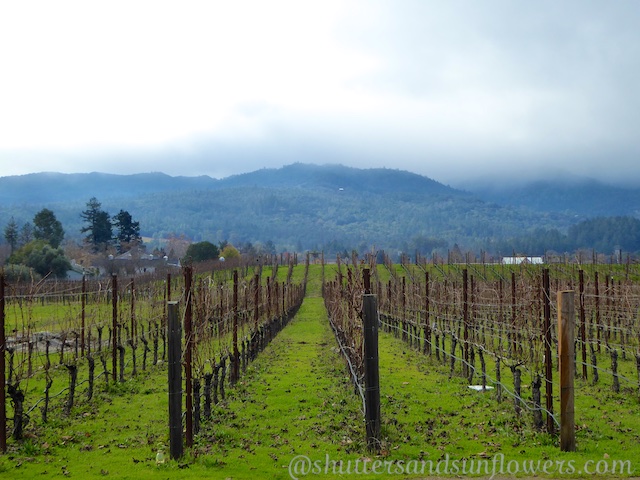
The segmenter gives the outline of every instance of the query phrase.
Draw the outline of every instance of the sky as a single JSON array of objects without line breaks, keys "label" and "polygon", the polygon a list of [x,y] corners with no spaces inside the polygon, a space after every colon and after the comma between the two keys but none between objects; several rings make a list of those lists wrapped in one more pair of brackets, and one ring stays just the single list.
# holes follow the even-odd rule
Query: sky
[{"label": "sky", "polygon": [[640,184],[640,1],[546,0],[523,2],[500,0],[188,1],[37,1],[0,2],[0,177],[46,171],[77,173],[96,171],[123,174],[159,171],[172,175],[224,177],[265,168],[275,168],[295,162],[404,169],[453,185],[479,177],[503,181],[568,175],[589,176],[605,181]]}]

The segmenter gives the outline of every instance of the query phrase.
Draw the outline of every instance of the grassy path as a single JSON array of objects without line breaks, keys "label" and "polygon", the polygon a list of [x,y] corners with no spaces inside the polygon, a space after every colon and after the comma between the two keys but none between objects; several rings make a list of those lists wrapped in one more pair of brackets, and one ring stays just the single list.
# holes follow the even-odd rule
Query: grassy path
[{"label": "grassy path", "polygon": [[355,396],[347,378],[343,360],[336,351],[334,337],[327,323],[323,300],[318,297],[307,297],[294,320],[284,329],[254,364],[242,382],[232,390],[219,424],[213,425],[210,431],[201,436],[199,451],[207,456],[203,463],[217,473],[213,478],[290,478],[288,470],[289,462],[298,454],[324,460],[326,454],[334,457],[362,450],[363,422],[360,399]]}]

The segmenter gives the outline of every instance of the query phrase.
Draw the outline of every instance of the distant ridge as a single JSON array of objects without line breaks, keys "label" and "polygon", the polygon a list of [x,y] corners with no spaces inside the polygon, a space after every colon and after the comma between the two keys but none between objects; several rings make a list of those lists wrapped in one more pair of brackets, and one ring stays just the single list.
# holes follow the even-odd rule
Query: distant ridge
[{"label": "distant ridge", "polygon": [[174,177],[158,172],[124,175],[93,172],[89,173],[67,174],[51,172],[45,172],[16,176],[0,177],[0,202],[10,204],[38,204],[49,202],[62,202],[95,197],[99,199],[105,199],[137,196],[141,194],[165,191],[204,189],[210,188],[216,184],[217,180],[207,176],[191,177]]},{"label": "distant ridge", "polygon": [[236,175],[220,180],[220,186],[248,186],[253,185],[262,187],[311,188],[324,188],[332,190],[343,188],[356,188],[372,192],[385,193],[402,191],[423,194],[450,193],[455,190],[432,179],[413,173],[401,170],[381,168],[359,169],[336,164],[332,165],[319,165],[299,163],[295,163],[278,169],[264,169],[244,174]]},{"label": "distant ridge", "polygon": [[531,211],[559,213],[588,218],[597,216],[628,215],[640,217],[640,189],[607,185],[593,179],[583,178],[559,184],[552,179],[548,181],[539,180],[517,185],[494,183],[465,184],[465,191],[444,185],[430,178],[406,171],[383,168],[360,169],[336,164],[323,165],[296,163],[278,168],[266,168],[217,180],[205,175],[196,177],[172,176],[158,172],[123,175],[96,172],[69,174],[47,172],[0,177],[0,205],[40,205],[64,202],[86,201],[93,196],[102,201],[165,192],[190,192],[242,187],[267,188],[295,188],[331,191],[342,189],[399,196],[416,195],[450,195],[471,197],[503,206],[525,208]]},{"label": "distant ridge", "polygon": [[276,169],[264,169],[216,180],[208,176],[189,177],[183,176],[174,177],[158,172],[123,175],[93,172],[70,174],[46,172],[15,176],[0,177],[0,202],[8,204],[40,204],[44,202],[56,203],[96,197],[101,200],[117,198],[128,198],[150,193],[217,189],[237,187],[286,188],[320,188],[334,190],[341,188],[357,189],[382,194],[394,192],[429,194],[451,193],[455,190],[429,178],[411,172],[381,168],[361,169],[337,165],[319,165],[297,163]]}]

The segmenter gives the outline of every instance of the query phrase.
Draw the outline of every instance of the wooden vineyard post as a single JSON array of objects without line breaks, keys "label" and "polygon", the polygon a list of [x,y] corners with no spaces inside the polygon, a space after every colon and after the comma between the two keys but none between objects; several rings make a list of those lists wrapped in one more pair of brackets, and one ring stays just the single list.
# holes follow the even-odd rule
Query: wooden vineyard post
[{"label": "wooden vineyard post", "polygon": [[231,383],[234,384],[239,380],[239,361],[238,338],[238,271],[234,269],[233,276],[233,357],[232,368]]},{"label": "wooden vineyard post", "polygon": [[254,335],[258,335],[257,334],[259,327],[259,318],[260,288],[260,278],[259,274],[255,274],[254,277]]},{"label": "wooden vineyard post", "polygon": [[117,381],[117,374],[118,334],[118,286],[117,275],[113,273],[112,278],[112,379],[114,383]]},{"label": "wooden vineyard post", "polygon": [[287,289],[287,285],[286,281],[282,281],[282,314],[283,320],[284,322],[284,318],[286,315],[287,308],[286,301],[287,296],[286,295]]},{"label": "wooden vineyard post", "polygon": [[[168,326],[166,322],[168,317],[167,306],[171,299],[171,284],[172,280],[171,273],[168,272],[166,279],[166,287],[164,293],[165,297],[165,301],[163,304],[163,324],[161,321],[162,339],[162,345],[163,349],[162,358],[163,362],[166,358],[167,352],[167,338]],[[160,331],[157,331],[157,334],[160,335]]]},{"label": "wooden vineyard post", "polygon": [[169,427],[170,457],[175,460],[181,458],[183,453],[182,428],[182,393],[181,358],[182,354],[181,349],[181,340],[182,335],[180,321],[178,313],[178,302],[168,302],[168,380],[169,402]]},{"label": "wooden vineyard post", "polygon": [[266,317],[268,322],[270,322],[271,318],[271,301],[272,303],[271,296],[272,298],[271,291],[271,277],[267,277],[266,293],[267,297],[266,302]]},{"label": "wooden vineyard post", "polygon": [[560,384],[560,408],[561,420],[560,443],[561,451],[571,452],[576,450],[574,402],[574,376],[575,372],[574,347],[575,312],[574,307],[574,291],[560,291],[557,296],[558,310],[558,337]]},{"label": "wooden vineyard post", "polygon": [[599,284],[599,276],[597,270],[595,273],[594,284],[595,292],[594,290],[595,302],[595,321],[597,332],[597,352],[600,353],[601,351],[601,337],[600,314],[600,310],[599,305],[600,307]]},{"label": "wooden vineyard post", "polygon": [[85,314],[86,306],[86,278],[83,273],[82,280],[81,303],[81,356],[84,357],[85,355],[85,323],[86,317],[85,319],[86,313]]},{"label": "wooden vineyard post", "polygon": [[136,357],[137,339],[136,306],[135,281],[132,277],[130,287],[131,291],[130,310],[130,345],[132,350],[133,362],[133,366],[132,375],[134,376],[137,374]]},{"label": "wooden vineyard post", "polygon": [[582,356],[582,376],[585,381],[588,377],[587,362],[587,354],[586,347],[587,343],[586,334],[586,322],[585,305],[584,282],[584,272],[581,268],[579,271],[579,297],[580,319],[581,350]]},{"label": "wooden vineyard post", "polygon": [[468,272],[466,268],[462,270],[463,276],[463,355],[464,359],[463,366],[463,376],[468,378],[469,360],[469,342],[468,327],[469,323],[468,306]]},{"label": "wooden vineyard post", "polygon": [[552,337],[551,334],[551,317],[550,294],[550,286],[549,269],[543,269],[543,300],[544,320],[543,331],[545,350],[545,392],[547,416],[547,433],[553,435],[554,431],[553,410],[553,368],[551,348]]},{"label": "wooden vineyard post", "polygon": [[6,402],[5,359],[6,349],[5,326],[5,278],[3,274],[0,274],[0,451],[5,453],[7,449],[6,436]]},{"label": "wooden vineyard post", "polygon": [[375,295],[370,294],[370,275],[369,270],[365,268],[364,273],[365,294],[363,296],[364,350],[365,362],[364,366],[365,382],[365,414],[367,445],[370,451],[377,451],[379,447],[380,427],[381,423],[380,416],[380,397],[378,343],[378,315]]},{"label": "wooden vineyard post", "polygon": [[184,324],[185,334],[185,373],[186,413],[185,417],[186,437],[186,447],[193,447],[193,399],[192,376],[193,336],[192,320],[193,288],[193,267],[187,266],[184,270],[186,299]]},{"label": "wooden vineyard post", "polygon": [[512,355],[515,359],[517,355],[517,334],[516,336],[517,327],[516,320],[517,322],[516,311],[516,279],[515,272],[512,272],[511,277],[511,343]]},{"label": "wooden vineyard post", "polygon": [[431,336],[430,315],[429,311],[430,307],[429,284],[429,274],[428,270],[425,274],[425,314],[424,337],[425,335],[424,344],[424,353],[431,355]]},{"label": "wooden vineyard post", "polygon": [[411,341],[408,335],[409,331],[408,332],[407,319],[407,277],[402,277],[402,339],[406,341]]}]

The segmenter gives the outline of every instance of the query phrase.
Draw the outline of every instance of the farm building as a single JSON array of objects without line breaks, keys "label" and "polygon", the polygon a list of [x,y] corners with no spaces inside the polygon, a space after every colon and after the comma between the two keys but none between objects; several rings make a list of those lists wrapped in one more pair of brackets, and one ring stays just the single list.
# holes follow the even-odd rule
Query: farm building
[{"label": "farm building", "polygon": [[502,262],[504,264],[509,265],[532,264],[543,264],[544,262],[542,257],[534,256],[536,257],[526,256],[514,256],[510,257],[503,257]]}]

